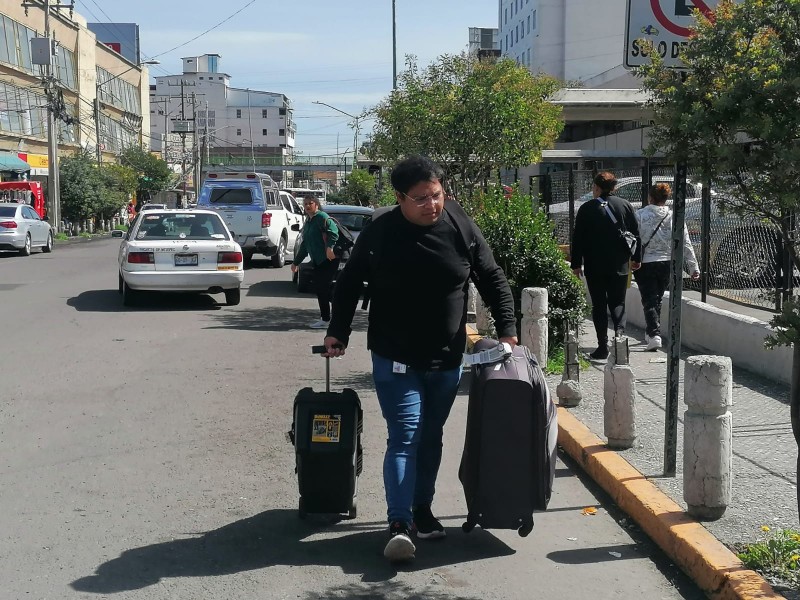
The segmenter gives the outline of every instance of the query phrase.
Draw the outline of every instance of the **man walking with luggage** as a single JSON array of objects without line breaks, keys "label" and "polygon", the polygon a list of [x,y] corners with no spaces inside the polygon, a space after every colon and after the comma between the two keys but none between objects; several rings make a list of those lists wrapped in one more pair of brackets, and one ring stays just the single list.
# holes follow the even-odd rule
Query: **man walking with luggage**
[{"label": "man walking with luggage", "polygon": [[351,333],[351,324],[365,281],[371,298],[367,347],[372,351],[373,377],[380,406],[387,424],[388,438],[383,469],[390,537],[383,554],[393,562],[413,559],[415,547],[411,539],[412,524],[418,539],[444,538],[445,530],[431,509],[442,452],[443,428],[457,393],[466,338],[466,298],[468,281],[472,275],[484,300],[490,305],[500,340],[513,345],[517,344],[514,302],[506,277],[496,262],[480,230],[453,199],[447,199],[442,185],[444,174],[441,168],[426,157],[412,156],[395,165],[390,179],[399,205],[377,217],[358,239],[345,268],[339,276],[334,297],[332,318],[325,341],[328,356],[343,356]]}]

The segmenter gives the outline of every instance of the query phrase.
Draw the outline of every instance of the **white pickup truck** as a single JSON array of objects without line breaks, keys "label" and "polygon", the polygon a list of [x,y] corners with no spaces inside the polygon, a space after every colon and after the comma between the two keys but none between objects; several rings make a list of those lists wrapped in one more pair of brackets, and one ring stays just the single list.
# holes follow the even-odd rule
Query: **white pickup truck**
[{"label": "white pickup truck", "polygon": [[255,253],[271,258],[273,267],[279,268],[285,265],[285,254],[293,235],[291,225],[300,221],[300,216],[288,210],[279,196],[279,188],[269,175],[253,172],[241,172],[209,171],[206,176],[198,198],[197,208],[216,210],[226,223],[234,238],[242,248],[245,264],[249,263]]}]

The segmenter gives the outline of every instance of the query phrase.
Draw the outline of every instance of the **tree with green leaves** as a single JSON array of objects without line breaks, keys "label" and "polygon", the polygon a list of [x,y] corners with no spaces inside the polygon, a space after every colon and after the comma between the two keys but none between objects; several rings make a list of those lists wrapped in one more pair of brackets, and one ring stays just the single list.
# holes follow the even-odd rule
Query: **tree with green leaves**
[{"label": "tree with green leaves", "polygon": [[96,208],[96,215],[106,219],[111,218],[121,210],[136,191],[138,180],[137,173],[129,167],[114,163],[105,163],[100,166],[99,174],[102,185],[98,198],[99,202]]},{"label": "tree with green leaves", "polygon": [[[666,68],[656,53],[651,64],[640,69],[645,89],[651,92],[656,124],[652,133],[651,149],[661,149],[670,157],[697,165],[707,177],[722,177],[728,183],[724,203],[737,214],[773,225],[789,251],[795,268],[800,268],[799,242],[788,216],[799,208],[800,200],[797,190],[800,155],[800,0],[720,0],[713,18],[708,18],[696,11],[693,38],[681,56],[688,70],[680,72]],[[783,313],[772,322],[777,331],[767,345],[794,345],[794,356],[790,410],[794,437],[800,446],[800,312],[797,302],[787,302]]]},{"label": "tree with green leaves", "polygon": [[364,169],[354,169],[348,177],[343,191],[348,203],[363,206],[369,206],[376,195],[376,181],[374,176]]},{"label": "tree with green leaves", "polygon": [[121,165],[131,168],[138,176],[136,191],[138,200],[143,201],[153,193],[169,189],[173,184],[176,178],[175,174],[165,161],[138,147],[132,146],[122,152],[119,159]]},{"label": "tree with green leaves", "polygon": [[533,75],[525,68],[508,59],[484,63],[469,54],[443,56],[426,68],[421,70],[412,56],[407,59],[406,70],[398,76],[398,87],[374,109],[376,119],[370,151],[371,156],[393,163],[410,154],[425,154],[443,166],[448,182],[456,192],[465,191],[469,197],[476,188],[485,188],[498,169],[527,166],[540,160],[542,150],[552,146],[563,127],[560,108],[546,100],[560,87],[558,80],[546,75]]},{"label": "tree with green leaves", "polygon": [[64,218],[75,221],[94,217],[101,203],[100,199],[103,187],[103,182],[94,159],[87,153],[83,152],[71,157],[64,157],[59,162],[59,172],[61,207]]}]

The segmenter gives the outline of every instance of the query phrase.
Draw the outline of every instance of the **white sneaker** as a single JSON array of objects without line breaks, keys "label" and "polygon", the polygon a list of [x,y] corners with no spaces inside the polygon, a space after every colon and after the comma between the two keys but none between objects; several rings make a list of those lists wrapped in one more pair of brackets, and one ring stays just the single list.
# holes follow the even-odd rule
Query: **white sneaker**
[{"label": "white sneaker", "polygon": [[662,341],[660,336],[656,335],[651,338],[648,335],[646,338],[647,344],[646,351],[654,351],[660,349],[662,346]]},{"label": "white sneaker", "polygon": [[309,325],[310,328],[315,329],[326,329],[329,325],[329,321],[325,321],[320,319],[320,320],[314,322]]},{"label": "white sneaker", "polygon": [[390,539],[386,545],[384,551],[384,556],[392,562],[405,562],[414,559],[415,555],[415,546],[412,542],[408,528],[405,524],[397,523],[393,523],[390,527]]}]

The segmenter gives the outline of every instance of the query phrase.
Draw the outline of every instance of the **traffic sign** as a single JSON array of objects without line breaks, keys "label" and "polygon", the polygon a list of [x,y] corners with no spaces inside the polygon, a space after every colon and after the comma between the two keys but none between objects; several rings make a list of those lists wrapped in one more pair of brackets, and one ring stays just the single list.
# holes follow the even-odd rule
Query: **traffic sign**
[{"label": "traffic sign", "polygon": [[680,56],[681,50],[688,43],[694,21],[694,9],[698,10],[712,19],[718,0],[628,0],[626,20],[626,37],[624,67],[631,68],[649,64],[650,58],[646,42],[652,44],[654,52],[660,55],[666,66],[674,68],[684,68]]}]

